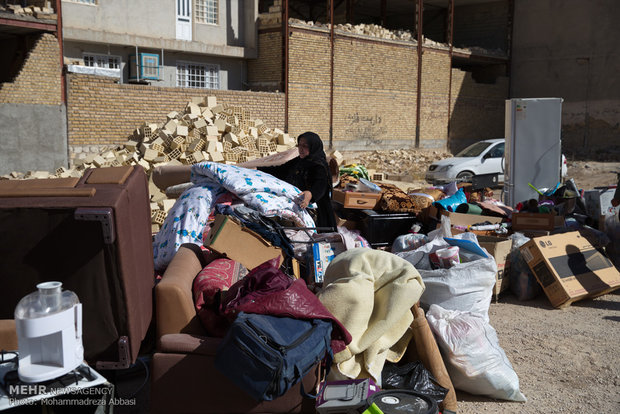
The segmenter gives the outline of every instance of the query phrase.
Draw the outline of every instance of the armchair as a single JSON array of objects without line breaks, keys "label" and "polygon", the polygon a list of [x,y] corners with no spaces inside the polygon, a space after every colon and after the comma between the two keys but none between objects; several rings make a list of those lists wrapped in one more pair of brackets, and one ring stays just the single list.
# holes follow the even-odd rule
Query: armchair
[{"label": "armchair", "polygon": [[[152,360],[151,399],[151,412],[171,413],[175,412],[192,413],[286,413],[315,412],[313,400],[301,396],[299,384],[290,389],[286,394],[272,401],[258,402],[236,386],[215,368],[214,361],[217,347],[221,339],[207,336],[195,311],[192,294],[192,283],[194,278],[210,260],[196,245],[182,245],[176,254],[155,289],[157,348]],[[313,369],[303,380],[305,390],[311,390],[316,381],[316,375]]]}]

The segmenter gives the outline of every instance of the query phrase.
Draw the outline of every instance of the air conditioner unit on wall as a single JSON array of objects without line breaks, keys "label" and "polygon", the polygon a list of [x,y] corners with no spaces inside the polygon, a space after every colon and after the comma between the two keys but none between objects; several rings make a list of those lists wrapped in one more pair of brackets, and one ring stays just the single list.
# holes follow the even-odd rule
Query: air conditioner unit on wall
[{"label": "air conditioner unit on wall", "polygon": [[160,74],[159,55],[150,53],[138,53],[138,62],[136,65],[136,55],[134,54],[129,55],[129,81],[154,80],[160,80]]}]

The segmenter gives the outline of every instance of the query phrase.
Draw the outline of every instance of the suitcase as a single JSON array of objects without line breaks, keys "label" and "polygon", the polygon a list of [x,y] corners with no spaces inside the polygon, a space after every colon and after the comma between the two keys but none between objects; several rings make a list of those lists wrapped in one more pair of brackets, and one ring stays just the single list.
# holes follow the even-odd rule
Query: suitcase
[{"label": "suitcase", "polygon": [[83,339],[85,360],[99,369],[123,369],[135,362],[152,319],[152,292],[154,277],[149,195],[146,173],[139,165],[86,170],[81,178],[15,181],[0,181],[0,282],[2,297],[0,304],[0,319],[12,319],[16,305],[22,297],[36,290],[36,283],[56,280],[63,283],[63,289],[75,292],[83,306]]}]

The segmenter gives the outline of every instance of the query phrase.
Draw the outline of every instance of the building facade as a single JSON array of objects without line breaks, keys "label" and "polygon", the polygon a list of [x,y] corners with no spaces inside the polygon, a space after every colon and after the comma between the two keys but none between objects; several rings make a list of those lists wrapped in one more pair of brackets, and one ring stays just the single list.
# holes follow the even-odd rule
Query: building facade
[{"label": "building facade", "polygon": [[155,86],[221,90],[239,90],[244,89],[246,59],[256,58],[256,17],[258,10],[257,0],[63,0],[64,59],[69,72],[114,77],[121,83],[135,83]]}]

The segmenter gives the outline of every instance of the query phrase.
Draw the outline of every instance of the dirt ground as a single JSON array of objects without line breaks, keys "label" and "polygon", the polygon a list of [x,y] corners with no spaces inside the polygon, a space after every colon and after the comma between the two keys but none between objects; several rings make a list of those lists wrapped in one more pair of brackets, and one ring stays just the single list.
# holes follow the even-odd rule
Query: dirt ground
[{"label": "dirt ground", "polygon": [[[517,413],[616,413],[620,407],[620,290],[594,299],[577,302],[565,309],[554,309],[544,295],[530,301],[521,302],[509,293],[490,305],[490,323],[497,331],[500,343],[519,377],[521,391],[529,400],[525,403],[502,402],[458,392],[459,412],[464,414]],[[568,177],[573,178],[578,188],[585,189],[616,184],[617,178],[613,171],[620,171],[620,160],[616,162],[568,161]]]},{"label": "dirt ground", "polygon": [[[520,301],[508,291],[489,307],[490,322],[497,332],[500,343],[519,378],[521,392],[528,398],[526,403],[501,401],[457,391],[459,413],[465,414],[570,413],[616,413],[620,407],[620,290],[594,299],[579,301],[564,309],[554,309],[544,294],[530,301]],[[617,178],[614,171],[620,171],[620,159],[613,161],[568,161],[568,177],[574,180],[578,188],[585,189],[616,184]],[[401,188],[422,187],[427,183],[420,179],[433,158],[442,158],[445,154],[435,153],[409,163],[401,157],[395,156],[396,161],[392,165],[409,174],[410,180],[396,181]],[[369,153],[368,158],[358,152],[357,157],[362,161],[377,159],[378,154]],[[379,168],[390,169],[390,164],[379,164]]]}]

